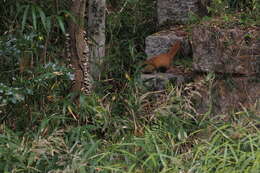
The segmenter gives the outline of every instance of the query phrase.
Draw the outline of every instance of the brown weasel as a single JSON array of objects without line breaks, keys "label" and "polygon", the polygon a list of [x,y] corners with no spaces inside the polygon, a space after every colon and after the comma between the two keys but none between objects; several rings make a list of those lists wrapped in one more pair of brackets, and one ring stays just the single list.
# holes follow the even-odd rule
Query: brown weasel
[{"label": "brown weasel", "polygon": [[168,70],[170,67],[173,59],[181,47],[181,41],[177,41],[177,42],[173,44],[173,45],[169,51],[170,52],[165,53],[155,56],[150,59],[145,61],[144,64],[146,65],[143,71],[143,72],[148,73],[150,73],[154,71],[155,70],[159,70],[161,68]]}]

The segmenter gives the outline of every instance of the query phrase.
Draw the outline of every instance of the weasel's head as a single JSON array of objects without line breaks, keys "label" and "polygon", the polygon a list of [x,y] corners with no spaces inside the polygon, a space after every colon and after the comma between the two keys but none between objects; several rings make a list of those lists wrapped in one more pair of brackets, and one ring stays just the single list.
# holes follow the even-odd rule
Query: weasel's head
[{"label": "weasel's head", "polygon": [[179,40],[178,40],[174,43],[173,47],[174,46],[177,48],[181,48],[181,44],[183,43]]},{"label": "weasel's head", "polygon": [[172,46],[169,51],[170,54],[174,54],[179,51],[182,47],[182,42],[179,40],[177,40]]}]

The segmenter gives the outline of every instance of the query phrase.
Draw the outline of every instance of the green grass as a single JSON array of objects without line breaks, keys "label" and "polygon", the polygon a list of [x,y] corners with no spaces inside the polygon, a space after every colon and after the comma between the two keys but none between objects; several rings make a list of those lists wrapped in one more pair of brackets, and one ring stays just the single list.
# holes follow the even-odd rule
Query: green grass
[{"label": "green grass", "polygon": [[[191,111],[188,111],[188,107],[187,100],[179,97],[180,88],[169,88],[166,92],[160,94],[160,102],[154,103],[152,112],[143,113],[138,114],[133,107],[127,105],[129,118],[120,118],[122,122],[109,122],[103,121],[103,125],[110,123],[108,127],[98,129],[98,122],[94,125],[87,124],[78,126],[72,125],[67,125],[63,127],[52,128],[49,126],[55,118],[43,119],[34,132],[30,131],[23,133],[15,132],[9,129],[3,124],[1,125],[0,146],[0,172],[7,172],[83,172],[143,172],[147,173],[160,172],[167,172],[171,173],[188,172],[260,172],[260,132],[258,128],[259,122],[253,113],[248,110],[232,114],[229,119],[224,121],[201,116],[191,116]],[[143,99],[137,107],[144,107],[150,97],[159,97],[158,93],[145,93],[143,96],[138,93],[139,99]],[[106,116],[112,113],[108,105],[102,105],[97,105],[96,109],[105,114],[98,117]],[[120,120],[114,116],[114,121]]]}]

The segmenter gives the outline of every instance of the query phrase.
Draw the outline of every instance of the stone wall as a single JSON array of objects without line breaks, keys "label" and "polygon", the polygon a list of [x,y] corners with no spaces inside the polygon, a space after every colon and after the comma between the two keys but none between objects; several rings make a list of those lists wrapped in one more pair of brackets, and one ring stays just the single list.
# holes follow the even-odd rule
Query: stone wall
[{"label": "stone wall", "polygon": [[192,34],[193,61],[194,70],[206,72],[213,72],[235,74],[254,75],[260,72],[260,27],[251,27],[245,28],[240,27],[226,28],[224,29],[217,26],[212,27],[210,26],[198,26],[193,29]]},{"label": "stone wall", "polygon": [[189,16],[190,12],[201,16],[206,14],[207,12],[206,8],[207,4],[211,0],[157,0],[157,13],[158,25],[162,25],[166,23],[175,24],[180,24],[187,23]]}]

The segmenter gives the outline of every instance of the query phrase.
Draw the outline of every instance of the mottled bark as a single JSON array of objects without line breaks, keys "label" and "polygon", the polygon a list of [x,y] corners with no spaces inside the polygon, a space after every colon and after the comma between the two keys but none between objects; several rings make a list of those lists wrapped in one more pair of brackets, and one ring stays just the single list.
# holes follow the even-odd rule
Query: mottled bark
[{"label": "mottled bark", "polygon": [[106,4],[106,0],[89,0],[88,5],[88,35],[92,42],[92,44],[90,44],[90,51],[91,69],[91,73],[94,78],[97,79],[100,77],[100,73],[102,65],[102,60],[105,55],[105,19],[106,17],[105,12]]},{"label": "mottled bark", "polygon": [[71,59],[71,64],[73,68],[75,71],[75,82],[72,88],[73,91],[82,91],[86,94],[90,94],[92,86],[91,85],[91,77],[89,71],[89,48],[87,43],[85,40],[84,20],[86,5],[86,0],[76,0],[78,1],[73,1],[71,7],[71,12],[75,18],[76,22],[72,20],[69,23],[70,44],[71,48],[70,47]]}]

